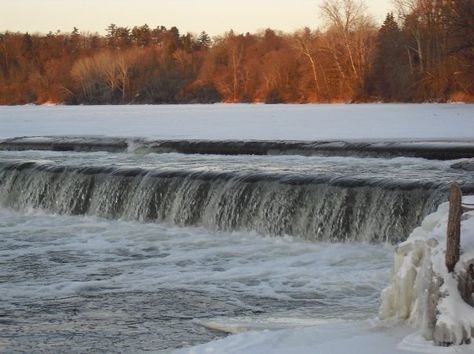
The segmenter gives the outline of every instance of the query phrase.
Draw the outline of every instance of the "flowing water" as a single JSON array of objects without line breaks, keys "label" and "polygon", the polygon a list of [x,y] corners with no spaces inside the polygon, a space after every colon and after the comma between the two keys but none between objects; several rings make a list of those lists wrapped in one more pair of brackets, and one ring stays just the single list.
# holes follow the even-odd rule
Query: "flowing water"
[{"label": "flowing water", "polygon": [[385,157],[336,156],[202,154],[165,153],[148,148],[114,150],[109,148],[28,150],[13,147],[0,153],[0,352],[119,352],[166,351],[209,341],[226,335],[221,330],[236,320],[258,323],[264,328],[280,328],[309,325],[321,322],[360,320],[375,316],[381,290],[388,282],[391,265],[392,245],[406,238],[413,228],[446,197],[449,184],[456,180],[466,193],[474,190],[473,171],[452,167],[458,162],[406,157],[389,158]]}]

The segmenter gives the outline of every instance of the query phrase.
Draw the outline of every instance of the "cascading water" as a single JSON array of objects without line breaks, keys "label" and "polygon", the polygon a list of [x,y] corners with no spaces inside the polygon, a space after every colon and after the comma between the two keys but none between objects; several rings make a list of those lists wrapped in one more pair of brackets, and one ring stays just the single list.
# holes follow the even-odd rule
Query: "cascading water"
[{"label": "cascading water", "polygon": [[397,242],[405,238],[427,213],[433,210],[447,194],[442,184],[425,182],[394,184],[387,180],[362,180],[312,175],[301,176],[289,173],[225,172],[173,170],[146,170],[139,168],[128,169],[105,166],[88,167],[64,166],[47,163],[23,162],[0,163],[0,201],[3,206],[20,210],[36,208],[60,214],[81,215],[94,215],[102,217],[149,222],[164,222],[172,225],[205,227],[212,230],[235,231],[255,231],[262,234],[299,236],[311,240],[387,242]]}]

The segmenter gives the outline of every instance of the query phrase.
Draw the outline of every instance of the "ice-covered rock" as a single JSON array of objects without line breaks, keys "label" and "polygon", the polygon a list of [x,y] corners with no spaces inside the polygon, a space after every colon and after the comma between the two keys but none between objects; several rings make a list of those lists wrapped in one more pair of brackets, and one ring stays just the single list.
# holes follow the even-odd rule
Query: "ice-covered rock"
[{"label": "ice-covered rock", "polygon": [[[426,217],[421,226],[415,229],[407,240],[396,247],[394,270],[391,285],[383,291],[380,312],[381,318],[386,320],[407,322],[417,327],[425,339],[434,341],[436,345],[444,346],[470,343],[474,337],[474,300],[473,296],[474,284],[474,210],[464,213],[461,224],[461,254],[460,259],[456,266],[454,273],[449,273],[445,265],[446,235],[449,204],[444,202],[436,212]],[[463,203],[474,203],[474,196],[463,197]]]}]

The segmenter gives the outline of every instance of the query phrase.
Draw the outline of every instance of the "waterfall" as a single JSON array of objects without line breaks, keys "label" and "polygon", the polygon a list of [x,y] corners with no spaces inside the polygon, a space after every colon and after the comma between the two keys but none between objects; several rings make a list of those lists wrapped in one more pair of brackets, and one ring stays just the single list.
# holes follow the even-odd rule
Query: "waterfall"
[{"label": "waterfall", "polygon": [[201,172],[180,170],[104,167],[96,166],[83,167],[48,163],[10,161],[0,163],[0,205],[19,210],[35,208],[58,214],[86,215],[146,222],[160,222],[172,225],[204,227],[212,230],[256,232],[267,235],[290,235],[310,240],[333,241],[398,242],[405,239],[415,226],[447,196],[444,186],[429,182],[412,183],[389,183],[385,180],[359,180],[348,177],[342,178],[313,177],[276,173]]}]

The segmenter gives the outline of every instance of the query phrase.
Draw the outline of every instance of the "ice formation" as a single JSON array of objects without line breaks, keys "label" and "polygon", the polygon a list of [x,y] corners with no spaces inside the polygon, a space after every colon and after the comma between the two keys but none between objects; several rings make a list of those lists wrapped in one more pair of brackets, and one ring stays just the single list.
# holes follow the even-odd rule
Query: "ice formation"
[{"label": "ice formation", "polygon": [[[456,266],[454,273],[449,273],[445,265],[446,234],[449,204],[445,203],[440,206],[436,212],[426,217],[421,226],[415,229],[407,240],[396,247],[393,277],[391,285],[383,291],[380,312],[382,318],[390,321],[405,321],[417,327],[425,339],[431,340],[437,345],[441,346],[458,345],[471,343],[474,335],[474,211],[464,212],[461,223],[461,254],[460,259]],[[474,196],[463,197],[463,203],[474,204]]]}]

